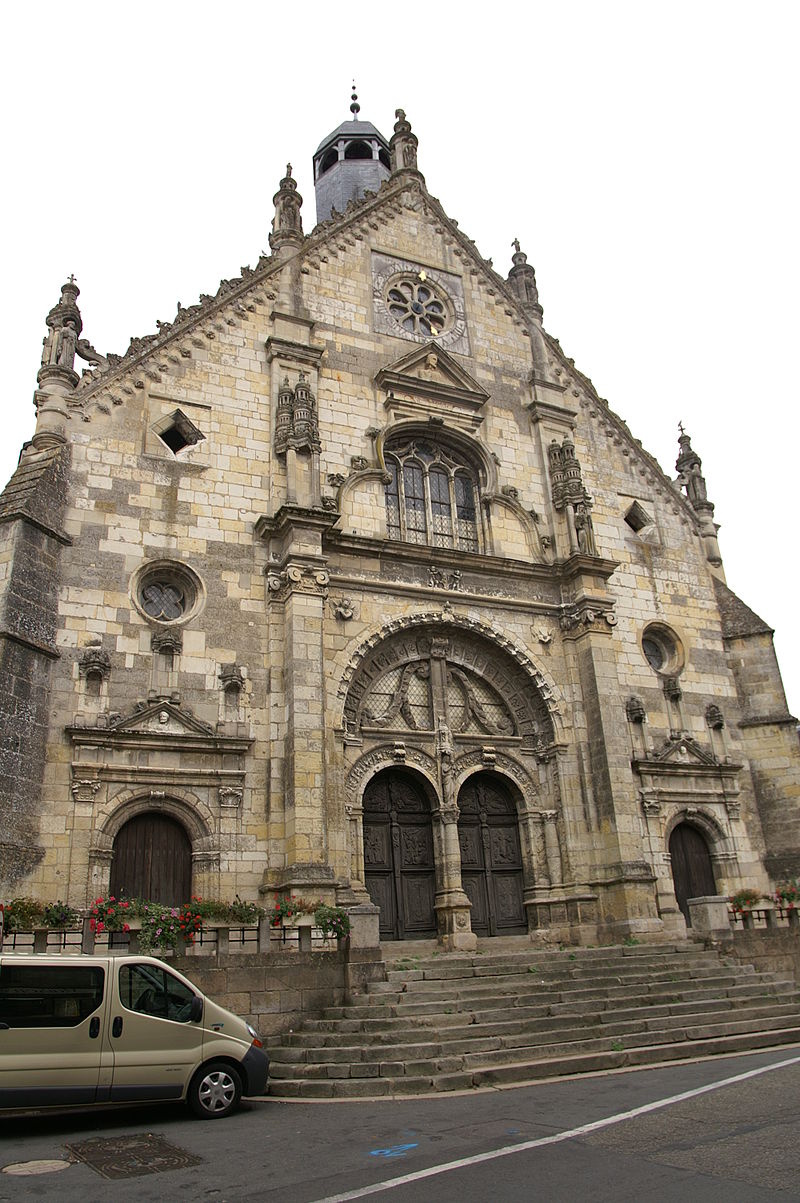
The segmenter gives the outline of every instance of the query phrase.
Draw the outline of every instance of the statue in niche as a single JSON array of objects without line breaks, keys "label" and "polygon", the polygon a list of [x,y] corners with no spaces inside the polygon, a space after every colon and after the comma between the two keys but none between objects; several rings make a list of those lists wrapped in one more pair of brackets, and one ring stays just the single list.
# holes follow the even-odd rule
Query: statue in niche
[{"label": "statue in niche", "polygon": [[585,503],[579,503],[575,509],[575,526],[579,551],[583,554],[592,555],[596,552],[592,520],[588,507]]}]

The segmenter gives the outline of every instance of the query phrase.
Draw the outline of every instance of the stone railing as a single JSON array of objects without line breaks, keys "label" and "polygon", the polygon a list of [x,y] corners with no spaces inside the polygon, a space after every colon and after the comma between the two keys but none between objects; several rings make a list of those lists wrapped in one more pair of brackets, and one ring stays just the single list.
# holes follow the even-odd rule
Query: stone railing
[{"label": "stone railing", "polygon": [[[182,941],[174,948],[153,950],[155,956],[220,957],[239,954],[260,955],[282,953],[331,951],[340,948],[378,948],[379,941],[377,908],[368,904],[350,908],[351,934],[342,940],[327,936],[314,924],[313,915],[300,915],[290,924],[275,927],[265,918],[251,926],[207,921],[191,941]],[[0,948],[7,952],[83,954],[136,954],[140,952],[139,931],[142,924],[132,919],[129,932],[103,930],[100,934],[93,930],[91,917],[86,916],[79,927],[60,929],[34,927],[23,931],[3,929],[0,917]]]}]

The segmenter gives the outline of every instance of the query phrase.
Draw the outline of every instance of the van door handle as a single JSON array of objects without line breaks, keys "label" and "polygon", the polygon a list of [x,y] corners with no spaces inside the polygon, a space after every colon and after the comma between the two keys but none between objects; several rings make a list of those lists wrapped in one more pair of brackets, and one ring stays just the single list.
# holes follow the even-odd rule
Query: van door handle
[{"label": "van door handle", "polygon": [[95,1016],[90,1020],[89,1031],[89,1038],[97,1038],[100,1030],[100,1024],[99,1017]]},{"label": "van door handle", "polygon": [[112,1036],[117,1037],[122,1034],[123,1026],[123,1020],[121,1016],[116,1016],[113,1021],[112,1026]]}]

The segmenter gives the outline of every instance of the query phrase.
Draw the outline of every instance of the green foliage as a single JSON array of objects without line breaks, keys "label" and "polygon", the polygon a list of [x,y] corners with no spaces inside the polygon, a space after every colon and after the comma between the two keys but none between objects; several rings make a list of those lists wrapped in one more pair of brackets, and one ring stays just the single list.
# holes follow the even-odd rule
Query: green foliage
[{"label": "green foliage", "polygon": [[785,909],[793,909],[800,905],[800,885],[796,879],[792,881],[781,883],[776,887],[774,897],[777,905]]},{"label": "green foliage", "polygon": [[625,1046],[623,1040],[611,1040],[611,1049],[614,1051],[623,1051]]},{"label": "green foliage", "polygon": [[638,938],[633,935],[629,935],[623,939],[622,944],[629,947],[638,945],[642,942]]},{"label": "green foliage", "polygon": [[30,897],[17,897],[4,905],[4,924],[10,930],[29,930],[42,924],[44,909],[41,903]]},{"label": "green foliage", "polygon": [[59,900],[54,903],[45,905],[43,909],[43,926],[52,929],[58,929],[73,928],[79,925],[81,920],[79,912],[74,908]]},{"label": "green foliage", "polygon": [[293,898],[285,894],[277,895],[272,908],[266,913],[271,926],[276,927],[283,925],[286,919],[292,920],[303,914],[313,913],[317,903],[308,903],[300,898]]},{"label": "green foliage", "polygon": [[228,906],[229,918],[234,922],[243,925],[253,925],[266,915],[265,909],[252,902],[243,902],[237,893],[233,902]]},{"label": "green foliage", "polygon": [[97,934],[107,931],[121,931],[126,932],[130,930],[129,920],[135,918],[138,908],[128,899],[109,896],[107,899],[101,896],[96,899],[89,911],[91,930]]},{"label": "green foliage", "polygon": [[732,909],[736,914],[749,912],[760,904],[763,900],[762,896],[759,892],[752,889],[743,889],[731,896],[729,900]]},{"label": "green foliage", "polygon": [[196,935],[202,930],[203,918],[196,908],[195,899],[178,907],[168,907],[148,902],[143,905],[141,917],[141,929],[139,933],[139,947],[142,952],[152,952],[157,950],[178,949],[185,943],[192,944]]},{"label": "green foliage", "polygon": [[343,908],[319,903],[313,911],[315,925],[322,930],[324,936],[329,937],[343,938],[349,934],[351,927],[351,922],[348,914]]}]

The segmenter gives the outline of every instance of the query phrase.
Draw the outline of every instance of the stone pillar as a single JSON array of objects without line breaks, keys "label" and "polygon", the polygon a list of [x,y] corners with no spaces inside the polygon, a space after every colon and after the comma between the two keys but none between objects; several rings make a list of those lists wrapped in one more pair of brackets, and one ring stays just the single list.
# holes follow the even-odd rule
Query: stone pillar
[{"label": "stone pillar", "polygon": [[579,688],[586,726],[586,742],[599,830],[594,834],[598,865],[604,864],[609,882],[599,894],[601,928],[614,938],[661,932],[664,928],[657,914],[653,870],[645,852],[638,801],[631,776],[631,754],[625,703],[617,673],[617,650],[611,641],[616,618],[605,595],[606,563],[600,563],[587,570],[578,559],[572,572],[572,593],[575,600],[561,620],[565,646]]},{"label": "stone pillar", "polygon": [[283,636],[283,698],[286,716],[286,731],[274,753],[283,763],[283,806],[287,865],[277,879],[265,881],[265,887],[302,892],[311,888],[326,901],[334,901],[335,874],[329,863],[326,796],[325,733],[326,676],[323,652],[323,607],[327,595],[328,573],[322,550],[322,534],[336,518],[315,510],[286,505],[272,518],[262,518],[257,525],[257,533],[269,542],[268,601]]},{"label": "stone pillar", "polygon": [[546,861],[548,868],[548,876],[552,887],[560,887],[563,883],[563,876],[560,844],[557,826],[557,811],[546,811],[541,813],[541,818],[543,825]]}]

